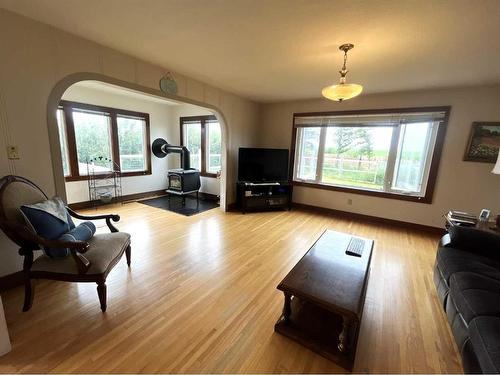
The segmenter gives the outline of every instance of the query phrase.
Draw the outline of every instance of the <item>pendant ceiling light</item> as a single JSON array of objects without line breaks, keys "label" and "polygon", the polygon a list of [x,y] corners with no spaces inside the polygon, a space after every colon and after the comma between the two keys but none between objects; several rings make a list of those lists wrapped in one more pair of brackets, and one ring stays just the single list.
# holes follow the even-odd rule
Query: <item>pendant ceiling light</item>
[{"label": "pendant ceiling light", "polygon": [[336,101],[340,102],[344,100],[350,99],[357,96],[362,92],[363,88],[361,85],[355,84],[346,84],[346,76],[348,72],[346,68],[347,56],[348,51],[355,47],[353,44],[344,44],[339,47],[340,50],[344,52],[344,60],[343,65],[340,71],[340,80],[339,84],[333,85],[328,86],[322,89],[322,94],[325,98]]}]

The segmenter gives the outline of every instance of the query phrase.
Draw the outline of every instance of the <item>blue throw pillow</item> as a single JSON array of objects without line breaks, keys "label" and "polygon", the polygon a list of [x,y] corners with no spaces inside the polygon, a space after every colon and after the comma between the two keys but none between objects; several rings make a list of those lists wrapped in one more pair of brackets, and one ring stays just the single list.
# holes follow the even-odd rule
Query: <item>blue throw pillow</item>
[{"label": "blue throw pillow", "polygon": [[74,223],[68,213],[64,204],[60,198],[56,197],[36,204],[20,206],[20,209],[28,225],[39,235],[47,239],[55,239],[75,227]]},{"label": "blue throw pillow", "polygon": [[[80,241],[86,241],[90,240],[93,236],[96,230],[95,225],[91,222],[83,222],[68,232],[59,237],[58,240],[61,241],[73,242]],[[46,248],[45,251],[47,255],[53,258],[59,258],[68,256],[70,253],[70,249],[66,248]]]},{"label": "blue throw pillow", "polygon": [[55,240],[75,227],[73,222],[67,211],[63,201],[59,198],[56,197],[36,204],[20,206],[20,209],[27,223],[35,233],[44,238],[51,240]]}]

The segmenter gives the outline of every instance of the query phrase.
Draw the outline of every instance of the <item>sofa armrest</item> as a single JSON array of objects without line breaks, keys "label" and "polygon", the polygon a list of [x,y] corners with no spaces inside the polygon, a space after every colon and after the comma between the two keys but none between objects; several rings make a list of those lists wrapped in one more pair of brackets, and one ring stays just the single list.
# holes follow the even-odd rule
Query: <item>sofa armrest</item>
[{"label": "sofa armrest", "polygon": [[478,253],[488,257],[500,259],[500,234],[493,231],[483,230],[474,227],[452,226],[448,229],[449,232],[450,242],[448,246],[467,251]]}]

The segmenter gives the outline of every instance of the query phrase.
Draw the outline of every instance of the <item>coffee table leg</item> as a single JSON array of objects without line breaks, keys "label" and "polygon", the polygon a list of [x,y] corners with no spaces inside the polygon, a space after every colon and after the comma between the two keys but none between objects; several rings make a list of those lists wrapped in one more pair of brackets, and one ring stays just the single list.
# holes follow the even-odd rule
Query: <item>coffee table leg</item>
[{"label": "coffee table leg", "polygon": [[284,293],[284,298],[285,298],[284,302],[283,315],[285,322],[288,323],[290,322],[291,310],[291,294],[287,293]]},{"label": "coffee table leg", "polygon": [[339,333],[338,346],[339,351],[343,353],[347,353],[349,348],[349,336],[351,324],[351,320],[346,317],[343,317],[343,328],[340,334]]}]

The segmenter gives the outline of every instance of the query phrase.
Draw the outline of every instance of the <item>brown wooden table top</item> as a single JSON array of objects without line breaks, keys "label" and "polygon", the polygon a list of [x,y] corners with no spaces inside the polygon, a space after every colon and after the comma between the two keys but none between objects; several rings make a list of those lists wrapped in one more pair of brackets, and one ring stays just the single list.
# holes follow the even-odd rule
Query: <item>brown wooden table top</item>
[{"label": "brown wooden table top", "polygon": [[361,257],[347,255],[345,251],[352,236],[351,235],[330,230],[326,230],[316,242],[288,274],[278,286],[278,289],[296,296],[313,302],[331,311],[360,319],[364,303],[364,297],[373,246],[373,241],[365,238],[365,246]]}]

